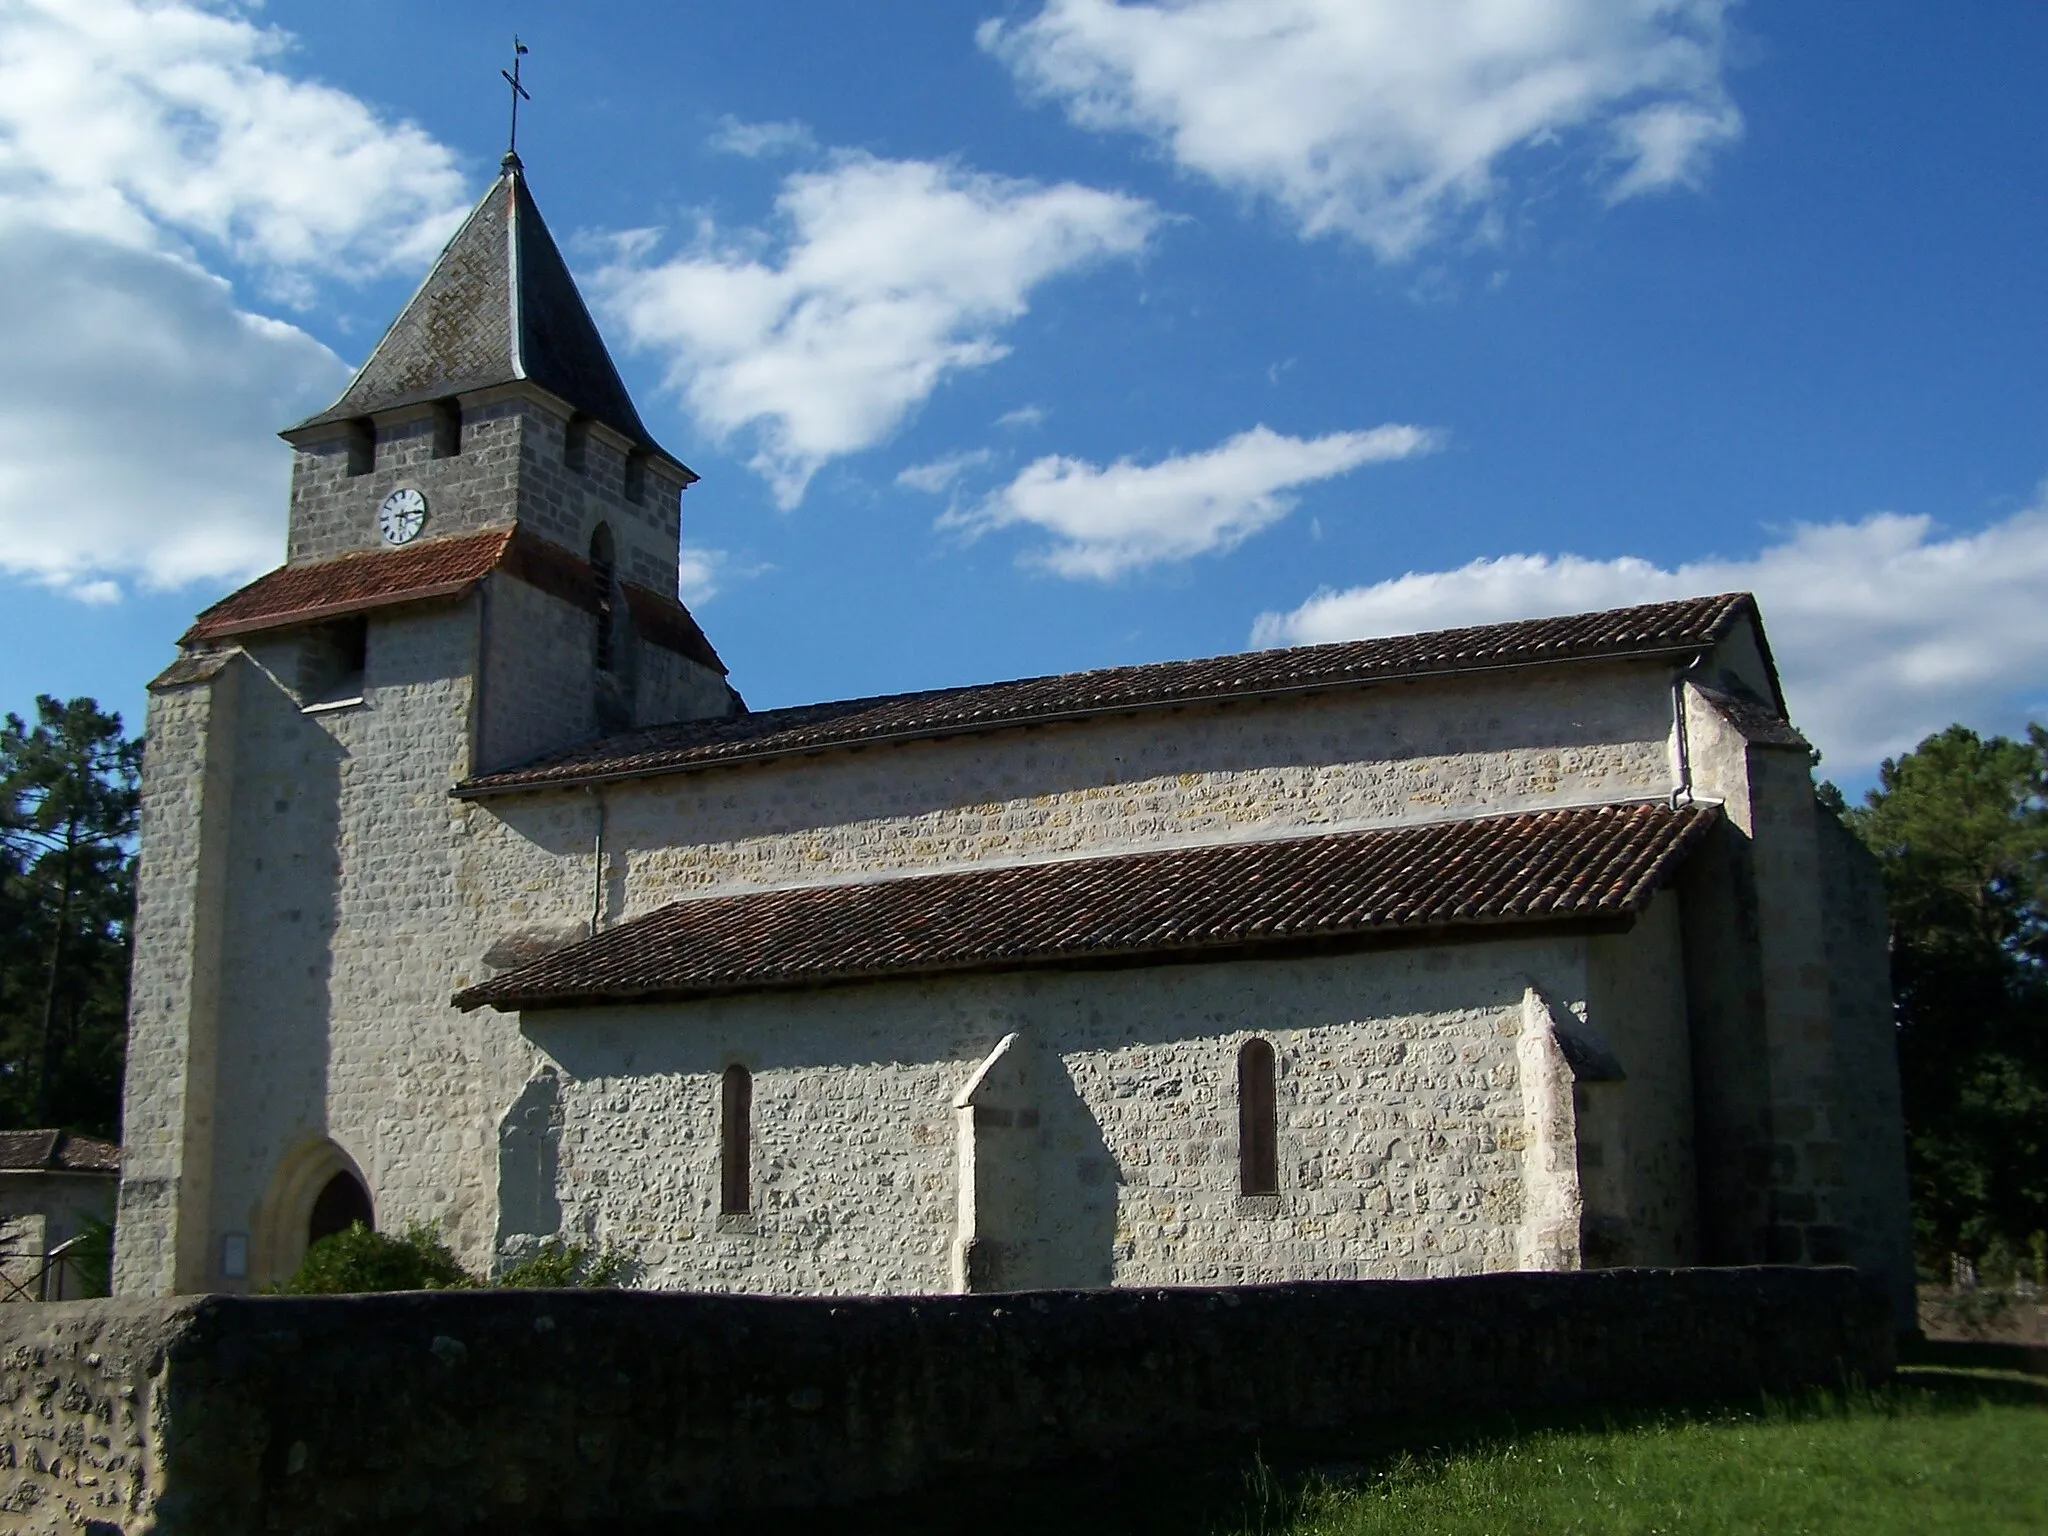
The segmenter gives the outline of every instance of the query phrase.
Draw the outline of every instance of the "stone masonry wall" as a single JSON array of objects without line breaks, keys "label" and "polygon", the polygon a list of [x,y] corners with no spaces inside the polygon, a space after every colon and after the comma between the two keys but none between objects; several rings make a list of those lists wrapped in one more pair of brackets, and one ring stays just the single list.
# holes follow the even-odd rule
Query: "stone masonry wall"
[{"label": "stone masonry wall", "polygon": [[490,577],[483,598],[485,668],[482,680],[479,767],[485,770],[520,763],[587,739],[597,729],[594,654],[594,619],[586,611],[514,578]]},{"label": "stone masonry wall", "polygon": [[376,511],[389,493],[402,485],[421,489],[428,502],[428,518],[422,537],[435,538],[503,524],[511,520],[525,406],[513,400],[465,408],[459,454],[434,458],[435,422],[421,410],[379,425],[374,467],[362,474],[349,474],[349,440],[340,432],[301,444],[294,452],[287,562],[295,564],[383,546]]},{"label": "stone masonry wall", "polygon": [[41,1216],[44,1252],[86,1231],[88,1221],[111,1223],[115,1214],[116,1181],[111,1175],[50,1172],[10,1172],[0,1176],[0,1220],[24,1216]]},{"label": "stone masonry wall", "polygon": [[873,1499],[952,1479],[973,1499],[1029,1468],[1151,1451],[1217,1455],[1313,1443],[1333,1448],[1364,1427],[1486,1410],[1665,1404],[1885,1378],[1893,1364],[1888,1308],[1846,1269],[1525,1273],[1438,1281],[895,1299],[794,1299],[588,1292],[451,1292],[342,1298],[210,1298],[176,1303],[90,1302],[0,1308],[0,1514],[21,1536],[250,1536],[282,1529],[303,1536],[568,1536],[677,1530],[688,1520]]},{"label": "stone masonry wall", "polygon": [[1697,1171],[1694,1142],[1693,1082],[1677,892],[1661,892],[1630,933],[1590,939],[1588,1023],[1593,1036],[1610,1049],[1623,1076],[1618,1082],[1584,1084],[1579,1095],[1583,1101],[1612,1101],[1594,1133],[1589,1135],[1590,1103],[1581,1109],[1579,1148],[1587,1205],[1586,1259],[1590,1263],[1667,1266],[1698,1262]]},{"label": "stone masonry wall", "polygon": [[350,475],[348,438],[340,431],[304,442],[295,452],[287,560],[293,564],[383,546],[375,515],[385,496],[402,485],[421,489],[429,503],[427,538],[461,533],[518,520],[582,557],[599,520],[609,521],[618,547],[620,575],[669,596],[677,591],[680,486],[669,472],[650,460],[639,500],[626,495],[623,451],[608,436],[592,433],[581,472],[565,465],[564,419],[540,401],[489,390],[463,403],[460,454],[435,457],[435,421],[424,408],[395,412],[376,422],[374,466],[364,473]]},{"label": "stone masonry wall", "polygon": [[600,428],[590,431],[586,440],[582,470],[569,467],[566,451],[567,422],[553,410],[530,407],[523,425],[517,505],[518,520],[580,554],[587,554],[598,521],[608,522],[615,538],[619,575],[667,597],[678,590],[681,485],[650,459],[641,496],[636,502],[626,493],[624,448]]},{"label": "stone masonry wall", "polygon": [[206,1262],[221,944],[236,709],[247,664],[230,658],[192,679],[152,690],[148,709],[123,1117],[124,1165],[119,1197],[114,1281],[119,1292],[153,1294],[203,1287]]},{"label": "stone masonry wall", "polygon": [[256,1253],[246,1280],[221,1271],[221,1237],[264,1230],[259,1215],[281,1164],[308,1140],[328,1136],[368,1178],[380,1224],[397,1230],[413,1220],[438,1220],[457,1247],[488,1252],[496,1222],[490,1129],[532,1067],[517,1034],[447,1008],[447,976],[472,952],[477,912],[488,907],[492,893],[465,889],[455,854],[461,820],[445,791],[468,768],[468,712],[476,633],[473,603],[407,610],[372,621],[364,703],[308,714],[268,675],[248,666],[240,721],[233,735],[236,786],[225,887],[219,1071],[214,1081],[215,1175],[202,1270],[185,1288],[235,1289],[289,1270],[298,1252]]},{"label": "stone masonry wall", "polygon": [[[649,1285],[757,1293],[946,1291],[958,1203],[954,1098],[997,1041],[1014,1030],[1037,1057],[1036,1228],[1005,1277],[1006,1287],[1245,1283],[1286,1278],[1426,1277],[1514,1266],[1523,1212],[1525,1132],[1516,1048],[1524,991],[1533,982],[1584,1007],[1585,940],[1545,938],[1307,959],[1044,975],[997,975],[734,997],[684,1005],[531,1014],[523,1025],[558,1080],[557,1170],[541,1227],[636,1253]],[[1236,1052],[1253,1035],[1270,1041],[1277,1057],[1280,1194],[1239,1196]],[[753,1214],[720,1217],[719,1075],[736,1062],[753,1073]]]}]

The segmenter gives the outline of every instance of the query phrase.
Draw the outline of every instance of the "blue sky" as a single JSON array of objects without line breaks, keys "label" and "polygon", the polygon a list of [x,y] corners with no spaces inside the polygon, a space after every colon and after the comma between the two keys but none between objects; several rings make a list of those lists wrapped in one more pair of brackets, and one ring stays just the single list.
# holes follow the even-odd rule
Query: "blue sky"
[{"label": "blue sky", "polygon": [[281,557],[287,449],[269,434],[336,395],[502,152],[510,31],[531,44],[521,155],[653,432],[705,478],[685,496],[686,595],[755,707],[1584,608],[1743,585],[1759,592],[1799,720],[1848,783],[1949,719],[2007,732],[2048,714],[2048,262],[2048,7],[1692,0],[1081,0],[533,6],[0,0],[0,706],[89,691],[139,720],[143,688],[192,612]]}]

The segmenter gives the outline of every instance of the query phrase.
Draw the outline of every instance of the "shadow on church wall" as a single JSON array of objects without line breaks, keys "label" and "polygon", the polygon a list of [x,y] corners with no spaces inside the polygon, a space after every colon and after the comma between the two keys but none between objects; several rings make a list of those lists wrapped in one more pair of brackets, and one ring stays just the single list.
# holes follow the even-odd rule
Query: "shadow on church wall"
[{"label": "shadow on church wall", "polygon": [[[334,945],[340,921],[340,868],[344,847],[341,808],[344,746],[301,707],[273,673],[289,661],[289,647],[273,646],[255,651],[270,669],[244,665],[235,730],[231,817],[214,1114],[218,1140],[214,1170],[215,1229],[250,1231],[259,1206],[286,1151],[327,1129]],[[259,1268],[275,1255],[257,1254]]]},{"label": "shadow on church wall", "polygon": [[1119,1194],[1125,1179],[1097,1117],[1083,1097],[1065,1060],[1049,1053],[1038,1074],[1041,1139],[1038,1151],[1039,1197],[1036,1272],[1027,1283],[1046,1288],[1093,1288],[1113,1283]]}]

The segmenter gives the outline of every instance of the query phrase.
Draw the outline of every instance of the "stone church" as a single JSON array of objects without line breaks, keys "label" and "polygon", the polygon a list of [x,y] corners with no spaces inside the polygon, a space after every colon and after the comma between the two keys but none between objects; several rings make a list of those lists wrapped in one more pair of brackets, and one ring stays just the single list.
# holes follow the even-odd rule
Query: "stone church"
[{"label": "stone church", "polygon": [[512,158],[333,408],[283,432],[294,453],[286,563],[199,614],[151,691],[116,1283],[123,1294],[252,1290],[291,1272],[312,1240],[360,1218],[388,1230],[428,1221],[478,1270],[559,1236],[630,1251],[647,1286],[757,1292],[901,1292],[1449,1275],[1520,1268],[1849,1261],[1910,1284],[1906,1190],[1880,890],[1871,865],[1818,803],[1754,601],[1737,593],[1568,617],[753,712],[677,593],[681,494],[698,478],[649,435]]}]

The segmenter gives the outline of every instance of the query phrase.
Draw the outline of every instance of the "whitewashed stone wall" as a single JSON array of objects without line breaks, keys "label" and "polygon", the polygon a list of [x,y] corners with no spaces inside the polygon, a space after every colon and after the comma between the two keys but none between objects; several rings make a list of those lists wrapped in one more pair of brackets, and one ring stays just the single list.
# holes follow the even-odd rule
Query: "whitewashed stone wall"
[{"label": "whitewashed stone wall", "polygon": [[[447,1008],[447,976],[473,948],[472,933],[490,894],[464,889],[455,855],[460,819],[445,792],[466,769],[476,627],[473,603],[379,617],[372,621],[364,704],[309,715],[265,673],[248,668],[234,740],[235,793],[226,869],[210,1217],[202,1289],[242,1289],[219,1269],[221,1235],[256,1231],[266,1192],[289,1153],[313,1137],[329,1136],[368,1177],[380,1226],[432,1219],[464,1251],[489,1252],[495,1223],[494,1126],[531,1067],[516,1033]],[[255,1284],[296,1261],[297,1253],[256,1255]]]},{"label": "whitewashed stone wall", "polygon": [[[1524,1208],[1525,1121],[1517,1055],[1523,995],[1531,982],[1584,1002],[1585,940],[1558,938],[1296,960],[1089,973],[978,977],[715,999],[689,1005],[531,1014],[523,1027],[560,1077],[559,1202],[565,1231],[638,1252],[652,1284],[738,1291],[936,1291],[948,1289],[959,1206],[955,1096],[1001,1037],[1021,1030],[1038,1052],[1037,1234],[1011,1285],[1165,1284],[1469,1273],[1514,1267]],[[1256,1035],[1276,1048],[1281,1193],[1271,1199],[1238,1195],[1236,1064],[1239,1046]],[[719,1216],[719,1075],[734,1062],[753,1072],[754,1214]]]},{"label": "whitewashed stone wall", "polygon": [[[39,1236],[44,1246],[35,1252],[39,1255],[87,1230],[88,1221],[111,1223],[115,1214],[116,1181],[113,1176],[58,1172],[10,1172],[0,1176],[0,1221],[39,1217],[42,1223]],[[17,1254],[29,1251],[17,1246]]]},{"label": "whitewashed stone wall", "polygon": [[222,931],[225,919],[237,704],[247,667],[232,660],[199,668],[190,679],[152,692],[147,718],[134,954],[123,1110],[124,1159],[118,1209],[114,1285],[122,1294],[164,1294],[205,1288],[213,1137]]}]

